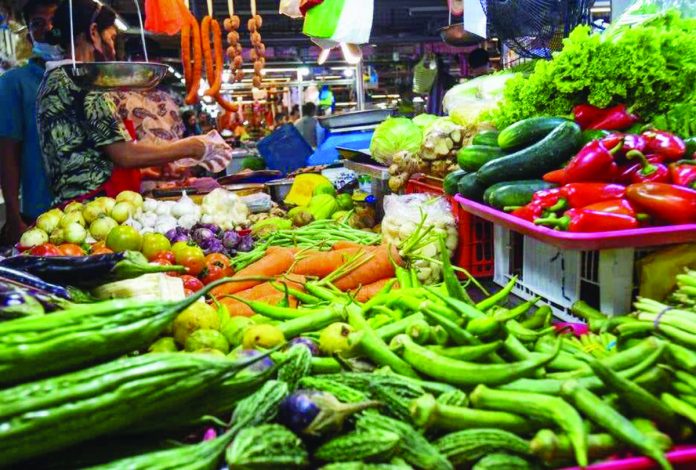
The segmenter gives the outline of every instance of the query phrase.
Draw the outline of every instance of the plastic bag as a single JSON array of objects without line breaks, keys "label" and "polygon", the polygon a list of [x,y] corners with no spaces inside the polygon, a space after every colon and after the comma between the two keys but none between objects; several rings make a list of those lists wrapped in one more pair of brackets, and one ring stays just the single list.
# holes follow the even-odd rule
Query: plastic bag
[{"label": "plastic bag", "polygon": [[369,42],[373,19],[374,0],[324,0],[322,3],[308,10],[305,17],[303,33],[309,37],[329,40],[340,43],[361,44]]},{"label": "plastic bag", "polygon": [[175,163],[178,166],[188,167],[197,165],[202,167],[212,173],[217,173],[223,171],[229,164],[232,160],[232,150],[216,130],[213,130],[204,136],[206,146],[205,153],[202,159],[198,160],[191,158],[177,160]]},{"label": "plastic bag", "polygon": [[510,73],[500,73],[476,78],[455,86],[446,93],[443,99],[443,108],[456,124],[467,126],[477,124],[483,113],[496,107],[503,96],[503,90],[506,82],[516,74]]},{"label": "plastic bag", "polygon": [[171,35],[177,34],[181,29],[186,18],[188,18],[188,10],[182,0],[145,0],[145,17],[144,28],[149,32]]},{"label": "plastic bag", "polygon": [[696,269],[696,244],[681,244],[667,247],[651,253],[635,263],[639,281],[639,296],[662,301],[676,286],[676,275],[682,273],[685,268]]},{"label": "plastic bag", "polygon": [[291,18],[301,18],[303,17],[302,13],[300,9],[301,0],[281,0],[279,6],[279,13],[290,17]]},{"label": "plastic bag", "polygon": [[270,195],[266,193],[260,192],[241,197],[242,202],[247,206],[249,210],[252,214],[270,211],[272,207],[272,200]]},{"label": "plastic bag", "polygon": [[611,29],[626,25],[635,25],[640,24],[650,19],[671,9],[679,11],[683,17],[696,17],[696,2],[693,0],[637,0],[626,9],[617,19],[612,21]]},{"label": "plastic bag", "polygon": [[[424,217],[423,229],[433,226],[432,235],[445,235],[446,245],[451,257],[458,244],[457,226],[450,205],[445,198],[424,194],[409,194],[404,196],[391,195],[384,197],[384,216],[381,227],[384,241],[391,244],[399,245],[414,233]],[[439,243],[435,237],[432,242],[419,249],[412,256],[415,260],[414,265],[420,281],[426,284],[432,284],[440,281],[442,270],[440,264],[429,260],[439,260],[440,256]]]}]

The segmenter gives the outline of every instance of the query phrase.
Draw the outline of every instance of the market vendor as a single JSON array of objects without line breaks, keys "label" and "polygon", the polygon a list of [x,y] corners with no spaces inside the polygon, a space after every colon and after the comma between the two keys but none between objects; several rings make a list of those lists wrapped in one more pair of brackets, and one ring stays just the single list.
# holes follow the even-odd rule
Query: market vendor
[{"label": "market vendor", "polygon": [[[185,158],[202,159],[211,145],[206,136],[195,136],[171,142],[154,144],[143,142],[134,142],[118,112],[111,96],[105,93],[83,89],[75,84],[63,68],[50,65],[40,87],[37,102],[37,120],[40,142],[56,205],[72,200],[83,200],[102,195],[113,196],[124,190],[138,191],[140,184],[139,168],[161,165]],[[117,30],[115,26],[116,14],[112,9],[90,0],[72,0],[74,38],[70,36],[70,1],[64,0],[57,10],[54,19],[54,27],[46,41],[58,45],[65,51],[72,51],[72,38],[77,62],[93,62],[114,60]]]}]

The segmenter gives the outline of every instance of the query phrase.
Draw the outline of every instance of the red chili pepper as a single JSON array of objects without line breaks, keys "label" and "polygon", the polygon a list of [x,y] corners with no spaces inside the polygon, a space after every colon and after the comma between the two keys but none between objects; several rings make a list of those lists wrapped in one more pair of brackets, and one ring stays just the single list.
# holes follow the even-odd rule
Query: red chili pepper
[{"label": "red chili pepper", "polygon": [[583,130],[589,128],[593,123],[598,122],[604,119],[608,111],[608,110],[587,104],[580,104],[573,107],[574,120]]},{"label": "red chili pepper", "polygon": [[621,153],[625,155],[632,150],[636,150],[640,152],[645,152],[647,144],[646,139],[642,135],[634,134],[624,134],[623,145],[621,151]]},{"label": "red chili pepper", "polygon": [[639,224],[636,218],[630,215],[618,213],[600,211],[584,208],[580,209],[569,209],[562,218],[551,217],[538,219],[534,222],[539,225],[545,225],[572,232],[599,232],[631,229],[638,228]]},{"label": "red chili pepper", "polygon": [[563,184],[565,177],[565,169],[559,169],[557,170],[553,170],[543,175],[542,179],[546,182],[559,184]]},{"label": "red chili pepper", "polygon": [[658,154],[664,157],[668,161],[677,161],[685,155],[686,150],[686,146],[683,140],[677,136],[663,131],[654,131],[647,131],[642,134],[646,141],[645,151]]},{"label": "red chili pepper", "polygon": [[608,149],[614,149],[618,145],[623,143],[624,138],[624,134],[615,132],[608,135],[600,139],[601,143]]},{"label": "red chili pepper", "polygon": [[663,221],[669,224],[683,224],[696,223],[696,190],[681,186],[664,183],[647,182],[629,185],[625,197],[643,211],[659,221]]},{"label": "red chili pepper", "polygon": [[617,176],[618,168],[614,160],[614,154],[620,150],[622,143],[620,142],[610,150],[605,147],[601,140],[594,140],[585,145],[578,154],[573,157],[565,168],[565,176],[564,183],[568,183],[588,181],[611,181]]},{"label": "red chili pepper", "polygon": [[625,196],[626,188],[620,184],[582,182],[580,183],[571,183],[564,186],[560,189],[562,193],[562,198],[566,200],[569,208],[583,208],[590,205],[605,201],[623,198]]},{"label": "red chili pepper", "polygon": [[605,116],[601,119],[592,123],[589,127],[589,129],[606,130],[621,130],[626,129],[639,121],[639,118],[635,115],[629,112],[624,104],[619,104],[605,110],[606,112]]},{"label": "red chili pepper", "polygon": [[558,202],[562,195],[561,188],[551,188],[549,189],[541,190],[534,193],[532,197],[532,202],[538,204],[544,209],[548,208],[554,205]]},{"label": "red chili pepper", "polygon": [[630,175],[630,183],[655,182],[667,183],[671,182],[668,167],[661,163],[650,163],[644,154],[636,150],[632,150],[625,155],[630,160],[639,160],[639,169]]},{"label": "red chili pepper", "polygon": [[[615,182],[620,184],[627,185],[632,184],[632,176],[637,172],[643,167],[642,163],[629,162],[619,166],[618,171],[618,175],[615,179]],[[662,156],[656,155],[655,154],[646,156],[648,163],[658,165],[656,164],[661,164],[665,161]]]},{"label": "red chili pepper", "polygon": [[543,215],[544,209],[540,204],[535,202],[532,202],[524,206],[519,207],[512,211],[510,214],[533,223],[535,220]]},{"label": "red chili pepper", "polygon": [[669,165],[669,172],[673,184],[688,187],[692,189],[696,187],[696,161],[690,160],[681,160],[670,164]]},{"label": "red chili pepper", "polygon": [[621,214],[635,217],[636,213],[635,209],[629,200],[623,199],[611,199],[586,206],[582,209],[588,210]]}]

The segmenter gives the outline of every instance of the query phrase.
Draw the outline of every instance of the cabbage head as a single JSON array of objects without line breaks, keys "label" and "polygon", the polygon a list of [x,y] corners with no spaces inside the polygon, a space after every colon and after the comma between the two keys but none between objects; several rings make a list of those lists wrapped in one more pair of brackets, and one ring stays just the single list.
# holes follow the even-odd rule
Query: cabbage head
[{"label": "cabbage head", "polygon": [[372,156],[376,161],[385,165],[390,165],[394,155],[400,152],[415,154],[419,151],[423,137],[423,133],[421,129],[409,119],[404,117],[391,117],[386,120],[377,126],[371,139],[370,150]]},{"label": "cabbage head", "polygon": [[431,114],[423,113],[425,114],[420,114],[414,117],[412,121],[415,124],[423,130],[425,131],[432,123],[438,119],[438,116]]}]

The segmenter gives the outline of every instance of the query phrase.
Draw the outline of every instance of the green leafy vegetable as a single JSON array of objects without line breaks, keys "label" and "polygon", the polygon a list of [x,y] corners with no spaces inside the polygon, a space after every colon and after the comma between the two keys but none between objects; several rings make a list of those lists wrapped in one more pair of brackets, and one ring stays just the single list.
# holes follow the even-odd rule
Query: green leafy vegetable
[{"label": "green leafy vegetable", "polygon": [[645,121],[650,121],[652,117],[666,112],[679,103],[696,102],[696,48],[692,45],[696,30],[696,19],[681,17],[678,12],[671,11],[635,27],[620,27],[604,35],[591,35],[588,26],[577,27],[563,43],[565,47],[550,61],[538,61],[532,74],[527,77],[517,76],[506,83],[503,102],[492,118],[499,129],[516,121],[536,115],[562,115],[570,113],[573,105],[587,103],[603,108],[621,102],[625,103]]},{"label": "green leafy vegetable", "polygon": [[408,118],[400,117],[393,117],[386,120],[376,127],[370,145],[370,151],[373,158],[377,161],[386,165],[390,165],[395,155],[401,152],[405,152],[411,155],[416,154],[420,149],[423,136],[422,130]]}]

